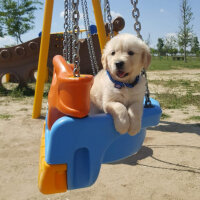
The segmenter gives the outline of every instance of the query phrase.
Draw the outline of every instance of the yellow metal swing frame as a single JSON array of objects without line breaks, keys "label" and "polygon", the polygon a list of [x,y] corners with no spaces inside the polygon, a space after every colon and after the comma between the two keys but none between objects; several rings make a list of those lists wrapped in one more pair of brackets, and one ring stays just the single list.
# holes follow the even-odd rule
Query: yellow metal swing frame
[{"label": "yellow metal swing frame", "polygon": [[[45,3],[44,17],[43,22],[43,26],[42,33],[40,50],[38,66],[37,78],[35,92],[33,108],[32,117],[33,119],[40,117],[42,104],[42,100],[43,96],[45,79],[47,71],[47,61],[49,48],[50,34],[52,19],[54,0],[46,0]],[[103,19],[100,2],[99,0],[92,0],[93,7],[97,28],[97,29],[99,40],[101,50],[103,49],[107,41],[106,32]]]}]

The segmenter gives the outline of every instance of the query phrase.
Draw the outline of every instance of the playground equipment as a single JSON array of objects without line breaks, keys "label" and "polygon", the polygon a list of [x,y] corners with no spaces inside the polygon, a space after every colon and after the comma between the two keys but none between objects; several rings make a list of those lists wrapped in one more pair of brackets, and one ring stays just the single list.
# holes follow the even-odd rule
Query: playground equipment
[{"label": "playground equipment", "polygon": [[[4,75],[10,74],[10,81],[18,82],[20,86],[26,85],[29,82],[35,81],[34,74],[37,70],[39,54],[40,44],[41,38],[39,37],[32,40],[26,42],[22,44],[16,46],[5,48],[0,48],[0,87],[2,87],[2,79]],[[53,70],[53,66],[52,62],[54,55],[62,55],[63,51],[63,34],[50,34],[50,43],[48,53],[47,63],[49,74],[52,75]],[[89,66],[90,62],[89,58],[89,54],[87,51],[87,43],[85,39],[82,39],[80,45],[80,58],[85,58],[80,61],[81,70],[81,74],[82,73],[92,74],[92,70]],[[100,50],[99,43],[97,35],[92,35],[93,39],[95,48],[96,55],[100,55],[97,58],[97,62],[101,69]],[[9,80],[7,78],[7,83]],[[48,69],[46,68],[45,72]]]},{"label": "playground equipment", "polygon": [[[41,139],[39,172],[38,181],[40,191],[45,194],[61,192],[68,190],[91,186],[96,180],[100,170],[101,164],[116,161],[134,154],[139,150],[144,140],[146,133],[146,128],[150,126],[154,126],[158,124],[161,116],[161,110],[158,102],[152,98],[150,100],[148,90],[144,102],[144,110],[142,120],[142,128],[134,137],[127,134],[121,135],[115,130],[113,121],[111,115],[107,114],[89,115],[90,103],[90,91],[93,81],[93,76],[80,74],[79,64],[78,37],[78,7],[79,1],[71,1],[74,15],[73,26],[73,64],[68,64],[64,58],[69,56],[65,48],[63,53],[65,57],[59,56],[55,56],[53,60],[54,68],[52,83],[48,98],[48,109]],[[107,39],[104,25],[99,0],[92,1],[96,19],[98,33],[101,49],[103,49]],[[53,1],[47,0],[45,14],[48,16],[47,12],[52,12]],[[70,1],[65,0],[65,17],[67,17],[68,7],[67,3]],[[64,44],[67,44],[69,37],[65,31]],[[113,30],[110,19],[109,24],[109,29],[111,37]],[[45,32],[43,32],[42,37],[45,37]],[[134,5],[137,6],[137,0]],[[49,27],[45,25],[44,19],[44,27]],[[44,56],[41,52],[40,56]]]},{"label": "playground equipment", "polygon": [[[3,87],[2,80],[3,76],[6,75],[6,82],[18,82],[19,86],[23,86],[30,82],[35,82],[34,72],[36,72],[38,68],[37,66],[38,64],[39,52],[41,41],[41,37],[39,37],[16,46],[5,48],[0,48],[0,87]],[[53,68],[52,60],[55,55],[63,55],[63,33],[51,33],[50,36],[50,42],[48,52],[47,64],[46,65],[48,68],[45,73],[49,73],[49,76],[52,76]],[[79,50],[80,57],[80,66],[82,74],[93,74],[92,69],[90,66],[90,59],[86,39],[80,39],[80,52]],[[98,37],[96,33],[96,25],[91,25],[92,38],[94,45],[94,49],[96,57],[97,63],[100,69],[102,68],[101,61],[101,52]],[[125,23],[122,17],[117,17],[113,22],[113,29],[117,32],[123,29]],[[108,33],[107,25],[106,23],[106,28]]]},{"label": "playground equipment", "polygon": [[32,40],[17,46],[8,48],[1,48],[0,51],[0,86],[2,86],[2,77],[6,74],[11,74],[11,79],[13,75],[15,77],[14,78],[18,80],[19,84],[19,85],[23,85],[29,81],[27,80],[34,80],[34,72],[37,68],[37,60],[39,52],[40,41],[39,39],[35,39],[33,40]]}]

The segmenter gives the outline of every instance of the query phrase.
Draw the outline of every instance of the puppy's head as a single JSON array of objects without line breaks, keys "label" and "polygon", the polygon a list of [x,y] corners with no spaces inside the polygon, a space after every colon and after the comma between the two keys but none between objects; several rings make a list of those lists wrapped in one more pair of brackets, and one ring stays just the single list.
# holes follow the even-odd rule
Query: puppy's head
[{"label": "puppy's head", "polygon": [[132,82],[135,77],[140,74],[140,73],[143,68],[147,69],[150,64],[151,60],[151,57],[149,49],[147,45],[140,39],[133,35],[129,34],[118,34],[118,35],[114,37],[108,42],[107,43],[104,49],[102,57],[102,62],[103,68],[109,71],[113,78],[120,81],[125,82]]}]

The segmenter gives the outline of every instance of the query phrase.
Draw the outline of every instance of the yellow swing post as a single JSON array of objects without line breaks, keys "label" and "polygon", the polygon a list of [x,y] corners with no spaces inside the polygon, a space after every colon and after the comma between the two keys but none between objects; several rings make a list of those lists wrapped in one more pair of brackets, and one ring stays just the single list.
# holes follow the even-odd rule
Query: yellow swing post
[{"label": "yellow swing post", "polygon": [[51,25],[53,9],[54,0],[46,0],[45,3],[45,7],[44,16],[42,33],[41,40],[40,52],[39,57],[38,68],[36,85],[35,92],[33,109],[32,118],[38,118],[40,115],[41,110],[42,102],[44,87],[45,79],[47,71],[48,73],[47,66],[47,62],[49,46],[50,34]]},{"label": "yellow swing post", "polygon": [[[45,8],[43,26],[41,41],[40,53],[39,56],[38,69],[36,85],[33,109],[32,118],[38,118],[40,115],[42,103],[45,79],[47,70],[47,62],[49,46],[50,34],[51,24],[52,18],[53,6],[54,0],[46,0],[45,3]],[[106,32],[102,15],[100,1],[98,0],[92,0],[95,17],[97,28],[100,45],[102,51],[107,41]]]},{"label": "yellow swing post", "polygon": [[10,80],[10,74],[8,72],[6,75],[6,82],[9,82]]},{"label": "yellow swing post", "polygon": [[100,1],[98,0],[92,0],[93,7],[95,18],[96,23],[97,27],[98,36],[100,45],[101,51],[103,50],[105,45],[107,42],[106,32],[104,23],[101,9]]}]

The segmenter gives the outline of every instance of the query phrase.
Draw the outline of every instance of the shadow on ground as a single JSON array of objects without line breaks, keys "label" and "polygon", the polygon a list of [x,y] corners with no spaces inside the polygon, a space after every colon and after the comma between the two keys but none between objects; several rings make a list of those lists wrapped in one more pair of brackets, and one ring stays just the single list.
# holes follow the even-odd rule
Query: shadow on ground
[{"label": "shadow on ground", "polygon": [[160,121],[160,124],[158,126],[154,127],[150,127],[146,130],[153,130],[165,132],[170,132],[187,133],[193,133],[199,135],[200,135],[200,123],[189,124],[173,122],[165,121]]},{"label": "shadow on ground", "polygon": [[[142,146],[138,153],[129,157],[116,162],[110,163],[108,164],[115,165],[120,164],[124,164],[133,166],[137,165],[145,167],[147,167],[155,169],[169,170],[181,172],[188,172],[200,174],[200,168],[192,167],[192,166],[175,163],[166,161],[167,160],[156,158],[153,154],[153,149],[155,148],[166,149],[170,147],[171,148],[185,148],[183,149],[190,148],[195,148],[196,150],[200,150],[200,147],[183,145],[149,145],[145,146]],[[150,158],[154,160],[155,161],[151,161],[151,164],[143,164],[142,160],[147,159],[145,158]],[[160,165],[162,164],[163,166]]]},{"label": "shadow on ground", "polygon": [[133,165],[137,165],[138,163],[138,161],[142,160],[148,157],[151,157],[153,154],[153,150],[150,148],[146,146],[142,146],[140,150],[138,151],[139,152],[129,157],[119,161],[111,163],[112,164],[122,164]]}]

